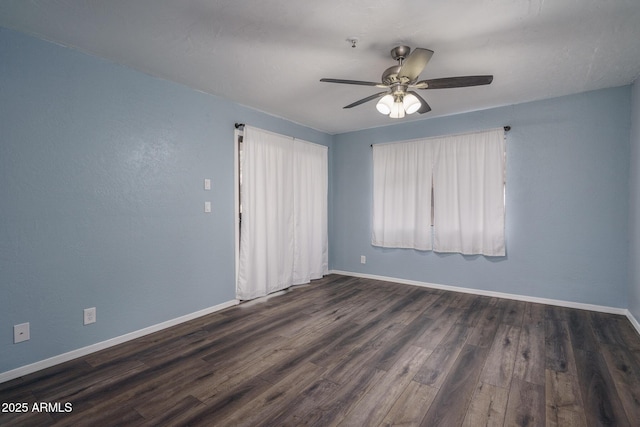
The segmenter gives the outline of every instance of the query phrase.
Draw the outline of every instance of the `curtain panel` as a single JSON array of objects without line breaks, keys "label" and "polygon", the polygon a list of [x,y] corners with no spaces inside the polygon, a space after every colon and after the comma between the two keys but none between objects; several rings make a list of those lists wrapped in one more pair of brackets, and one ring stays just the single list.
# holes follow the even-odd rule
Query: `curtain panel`
[{"label": "curtain panel", "polygon": [[433,151],[431,146],[423,141],[412,141],[403,143],[373,145],[373,223],[372,244],[376,246],[398,248],[413,248],[421,250],[432,250],[431,226],[431,198]]},{"label": "curtain panel", "polygon": [[252,299],[321,277],[328,272],[327,225],[327,147],[245,126],[243,143],[241,196],[242,214],[237,292],[237,298],[243,300]]},{"label": "curtain panel", "polygon": [[505,149],[504,130],[500,128],[481,132],[388,144],[373,145],[373,183],[372,244],[376,246],[425,250],[494,256],[505,256],[504,217]]},{"label": "curtain panel", "polygon": [[489,256],[505,256],[504,217],[505,148],[503,128],[490,131],[447,137],[439,141],[433,172],[434,214],[434,252],[456,252],[469,255],[478,254]]}]

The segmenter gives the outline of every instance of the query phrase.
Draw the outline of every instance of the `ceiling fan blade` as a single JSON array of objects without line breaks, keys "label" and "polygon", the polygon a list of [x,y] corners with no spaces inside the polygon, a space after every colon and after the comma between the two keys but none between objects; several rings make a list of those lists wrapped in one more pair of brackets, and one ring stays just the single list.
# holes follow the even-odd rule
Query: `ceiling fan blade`
[{"label": "ceiling fan blade", "polygon": [[421,103],[421,107],[416,111],[420,114],[423,114],[428,112],[431,111],[431,107],[429,105],[419,94],[414,91],[407,92],[415,96]]},{"label": "ceiling fan blade", "polygon": [[398,79],[407,78],[409,82],[415,81],[423,70],[427,64],[434,52],[428,49],[420,48],[415,48],[404,62],[398,74]]},{"label": "ceiling fan blade", "polygon": [[357,101],[342,108],[346,109],[351,108],[381,97],[386,94],[388,93],[388,91],[384,91],[370,96]]},{"label": "ceiling fan blade", "polygon": [[453,77],[434,79],[424,80],[417,83],[413,86],[419,89],[437,89],[452,88],[476,86],[490,84],[493,79],[493,75],[481,75],[477,76],[469,76]]},{"label": "ceiling fan blade", "polygon": [[322,82],[338,83],[345,84],[360,85],[367,86],[371,86],[388,87],[379,83],[364,81],[353,80],[337,79],[327,78],[323,78],[319,80]]}]

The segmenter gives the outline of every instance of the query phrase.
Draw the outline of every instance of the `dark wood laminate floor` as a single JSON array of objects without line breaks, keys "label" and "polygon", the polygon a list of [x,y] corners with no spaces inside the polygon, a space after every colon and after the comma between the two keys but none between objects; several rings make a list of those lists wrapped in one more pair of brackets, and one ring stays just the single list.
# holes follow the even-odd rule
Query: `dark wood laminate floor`
[{"label": "dark wood laminate floor", "polygon": [[625,317],[341,276],[333,275],[265,301],[238,306],[0,385],[0,402],[42,402],[72,403],[72,413],[0,413],[0,425],[188,425],[253,426],[304,425],[385,426],[389,425],[458,426],[640,426],[640,338]]}]

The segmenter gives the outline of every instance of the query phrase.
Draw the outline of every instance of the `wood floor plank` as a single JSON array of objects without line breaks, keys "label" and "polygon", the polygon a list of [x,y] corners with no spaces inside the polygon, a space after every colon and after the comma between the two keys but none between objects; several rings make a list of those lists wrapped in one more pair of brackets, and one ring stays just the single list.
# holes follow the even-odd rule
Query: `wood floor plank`
[{"label": "wood floor plank", "polygon": [[427,349],[435,349],[443,340],[461,315],[461,310],[455,308],[447,307],[441,313],[438,317],[433,317],[429,310],[425,313],[426,318],[423,320],[427,326],[422,334],[414,341],[414,345]]},{"label": "wood floor plank", "polygon": [[359,371],[363,365],[375,365],[379,358],[379,352],[386,348],[389,344],[406,326],[399,324],[392,324],[387,326],[380,332],[364,344],[355,348],[344,357],[333,364],[326,367],[330,370],[325,374],[325,378],[340,384],[352,377]]},{"label": "wood floor plank", "polygon": [[185,421],[185,425],[196,426],[201,426],[220,425],[224,419],[245,407],[250,402],[270,388],[271,384],[258,377],[254,378],[244,382],[229,392],[216,395],[206,400],[204,408],[200,408],[190,412]]},{"label": "wood floor plank", "polygon": [[463,349],[442,386],[424,418],[421,422],[421,426],[456,426],[462,424],[464,419],[488,353],[488,349],[467,345]]},{"label": "wood floor plank", "polygon": [[[348,353],[354,349],[365,345],[386,328],[388,327],[389,323],[398,324],[398,331],[402,328],[399,315],[405,307],[413,303],[413,296],[409,295],[400,299],[398,303],[394,304],[387,310],[379,311],[376,316],[370,319],[368,323],[364,324],[357,322],[360,326],[348,334],[346,334],[330,346],[319,351],[311,360],[314,363],[324,366],[334,365]],[[431,319],[425,319],[425,323],[431,323]],[[354,321],[360,317],[355,316]]]},{"label": "wood floor plank", "polygon": [[69,399],[73,406],[73,413],[0,413],[0,426],[47,425],[236,425],[290,426],[311,425],[484,425],[527,426],[639,425],[640,337],[624,316],[423,288],[372,279],[330,275],[309,285],[296,286],[276,295],[240,304],[48,369],[0,384],[0,402],[50,402]]},{"label": "wood floor plank", "polygon": [[490,297],[477,297],[473,298],[467,308],[461,308],[462,312],[460,316],[457,321],[457,323],[473,326],[477,324],[482,315],[484,310],[488,305],[490,301]]},{"label": "wood floor plank", "polygon": [[592,325],[597,339],[601,344],[616,345],[628,348],[633,351],[640,351],[640,343],[639,336],[627,318],[620,315],[613,315],[604,313],[590,312],[589,315],[592,321]]},{"label": "wood floor plank", "polygon": [[524,322],[522,327],[514,366],[514,377],[530,383],[541,385],[545,385],[545,340],[544,319],[535,323]]},{"label": "wood floor plank", "polygon": [[53,425],[55,421],[51,414],[42,412],[33,412],[31,409],[34,402],[33,400],[28,401],[22,400],[8,400],[2,399],[0,402],[12,403],[28,403],[27,412],[0,412],[0,425],[5,426],[20,426],[18,427],[27,426],[49,426]]},{"label": "wood floor plank", "polygon": [[122,404],[120,405],[106,405],[99,410],[88,410],[82,411],[82,416],[71,415],[62,417],[53,424],[49,425],[58,426],[78,426],[82,427],[87,426],[104,426],[108,425],[119,426],[135,426],[140,425],[145,422],[145,419],[133,409],[131,404]]},{"label": "wood floor plank", "polygon": [[436,347],[428,358],[422,365],[414,377],[413,380],[436,388],[440,388],[451,368],[456,362],[458,356],[462,350],[471,331],[466,325],[455,324],[450,329],[445,339]]},{"label": "wood floor plank", "polygon": [[416,347],[410,347],[403,355],[375,385],[368,390],[339,423],[339,425],[346,426],[361,425],[359,426],[373,425],[377,425],[381,423],[388,412],[410,382],[413,376],[419,367],[426,359],[431,351]]},{"label": "wood floor plank", "polygon": [[[168,346],[175,345],[173,341],[181,339],[184,343],[189,336],[195,337],[202,332],[200,327],[213,324],[220,325],[234,321],[219,313],[214,313],[194,320],[165,329],[116,346],[111,347],[86,356],[85,361],[94,367],[98,367],[104,364],[111,363],[114,359],[133,358],[141,359],[148,355],[157,353],[161,349],[162,353]],[[219,336],[224,332],[221,330]]]},{"label": "wood floor plank", "polygon": [[579,380],[581,394],[588,425],[608,425],[629,426],[631,425],[627,417],[605,362],[600,354],[581,350],[576,350],[575,352],[578,369],[580,373]]},{"label": "wood floor plank", "polygon": [[502,305],[498,305],[498,298],[491,298],[483,311],[477,324],[473,326],[473,331],[467,342],[472,345],[475,345],[481,347],[490,347],[492,344],[499,325],[503,316],[504,306]]},{"label": "wood floor plank", "polygon": [[204,410],[205,406],[202,402],[192,396],[189,395],[179,401],[166,406],[164,410],[158,412],[138,425],[148,427],[154,427],[164,425],[171,425],[175,426],[180,425],[185,425],[190,416],[189,414],[194,411],[200,411]]},{"label": "wood floor plank", "polygon": [[327,396],[331,396],[335,395],[336,391],[340,386],[333,382],[326,379],[319,379],[314,382],[284,405],[279,413],[270,416],[263,419],[260,424],[267,426],[294,426],[305,425],[302,421],[306,414],[314,413],[320,405],[320,403],[327,400]]},{"label": "wood floor plank", "polygon": [[558,372],[550,370],[546,370],[545,396],[546,402],[546,425],[549,427],[579,427],[587,425],[584,409],[580,393],[580,388],[577,378],[565,372]]},{"label": "wood floor plank", "polygon": [[2,388],[1,392],[3,396],[10,396],[25,390],[29,393],[41,391],[66,385],[72,386],[79,375],[85,375],[93,371],[92,367],[83,359],[78,359],[60,364],[47,369],[30,374],[11,382]]},{"label": "wood floor plank", "polygon": [[504,422],[509,393],[507,389],[480,382],[477,387],[472,399],[463,423],[463,427],[475,427],[479,426],[494,427],[502,427]]},{"label": "wood floor plank", "polygon": [[440,296],[433,294],[422,288],[418,288],[407,296],[412,299],[410,304],[398,313],[397,321],[406,325],[410,324],[413,321],[432,305]]},{"label": "wood floor plank", "polygon": [[571,309],[565,307],[555,306],[546,305],[544,309],[545,320],[546,319],[554,321],[567,321],[570,313]]},{"label": "wood floor plank", "polygon": [[494,342],[491,348],[481,376],[480,381],[484,383],[504,388],[508,388],[512,378],[521,329],[519,327],[508,324],[501,324],[495,336]]},{"label": "wood floor plank", "polygon": [[[203,369],[204,372],[210,372],[210,375],[203,375],[193,380],[184,392],[189,393],[202,401],[210,399],[217,395],[228,393],[243,382],[258,375],[276,364],[281,363],[285,359],[295,352],[295,348],[289,345],[287,341],[273,342],[277,345],[271,346],[268,351],[264,353],[257,351],[251,354],[258,357],[248,358],[241,354],[242,361],[222,364],[217,365],[214,369]],[[155,399],[151,398],[144,404],[151,404]]]},{"label": "wood floor plank", "polygon": [[388,371],[391,367],[413,343],[417,337],[421,336],[430,324],[426,316],[422,315],[415,319],[409,324],[405,326],[378,352],[376,367],[383,370]]},{"label": "wood floor plank", "polygon": [[255,426],[265,422],[265,420],[277,416],[285,410],[292,400],[318,378],[325,369],[307,362],[291,370],[283,379],[267,389],[261,394],[219,422],[221,425],[244,426]]},{"label": "wood floor plank", "polygon": [[353,376],[330,395],[325,396],[320,402],[317,407],[305,414],[296,414],[292,417],[298,422],[294,425],[303,425],[323,427],[337,424],[361,398],[366,393],[379,382],[386,372],[366,365],[360,368]]},{"label": "wood floor plank", "polygon": [[438,390],[432,387],[419,383],[415,381],[411,381],[393,405],[380,425],[385,427],[392,426],[401,426],[405,427],[418,426],[428,410],[436,396]]},{"label": "wood floor plank", "polygon": [[104,365],[99,369],[85,374],[85,381],[81,384],[76,382],[60,384],[46,389],[46,391],[39,389],[33,391],[36,397],[45,397],[54,401],[74,401],[78,402],[84,399],[84,397],[99,393],[103,389],[110,387],[114,384],[128,381],[128,379],[147,370],[148,366],[139,361],[132,361],[125,359],[123,360],[117,360],[110,364]]},{"label": "wood floor plank", "polygon": [[525,310],[526,303],[522,301],[512,300],[507,300],[506,306],[503,315],[502,323],[508,324],[516,326],[521,326],[523,321]]},{"label": "wood floor plank", "polygon": [[457,308],[463,310],[465,310],[469,308],[475,299],[474,295],[466,293],[457,293],[451,296],[453,297],[451,300],[449,306],[453,308]]},{"label": "wood floor plank", "polygon": [[311,341],[305,340],[305,345],[296,345],[295,351],[285,358],[259,374],[260,377],[273,384],[277,382],[291,370],[296,368],[296,366],[309,360],[317,353],[337,340],[343,335],[355,329],[358,325],[354,323],[349,322],[347,323],[341,323],[337,325]]},{"label": "wood floor plank", "polygon": [[612,326],[618,331],[619,335],[624,343],[625,347],[632,351],[640,351],[640,332],[635,329],[631,323],[629,319],[624,316],[615,316],[615,325]]},{"label": "wood floor plank", "polygon": [[513,379],[510,389],[509,398],[505,419],[505,426],[534,427],[540,427],[545,426],[546,418],[545,409],[545,387],[517,379]]},{"label": "wood floor plank", "polygon": [[616,390],[630,422],[636,422],[640,423],[640,370],[638,366],[634,366],[633,357],[627,349],[623,347],[608,345],[601,346],[601,353],[605,361],[614,382]]},{"label": "wood floor plank", "polygon": [[587,312],[582,310],[572,310],[568,315],[568,325],[573,348],[593,352],[598,350],[598,345],[591,324],[591,318]]},{"label": "wood floor plank", "polygon": [[[82,404],[83,410],[71,413],[64,420],[70,424],[79,425],[86,420],[90,420],[91,425],[103,425],[111,413],[124,417],[122,422],[130,418],[133,422],[143,418],[134,407],[165,393],[172,395],[174,386],[187,383],[195,376],[203,375],[202,371],[206,372],[206,363],[198,359],[169,364],[161,368],[157,367],[146,370],[124,380],[75,399],[72,402],[75,407]],[[119,407],[122,409],[121,413],[115,409]]]},{"label": "wood floor plank", "polygon": [[454,298],[454,293],[450,292],[445,293],[440,295],[436,300],[425,312],[426,316],[432,319],[439,319],[442,315],[444,311],[451,308],[454,311],[461,313],[461,310],[450,307],[450,305]]},{"label": "wood floor plank", "polygon": [[545,305],[541,304],[534,303],[528,302],[526,304],[523,319],[523,324],[529,324],[536,325],[540,327],[544,327],[545,313]]},{"label": "wood floor plank", "polygon": [[567,372],[575,376],[577,375],[573,349],[568,330],[567,321],[548,318],[545,321],[545,353],[546,357],[545,364],[546,368],[559,372]]}]

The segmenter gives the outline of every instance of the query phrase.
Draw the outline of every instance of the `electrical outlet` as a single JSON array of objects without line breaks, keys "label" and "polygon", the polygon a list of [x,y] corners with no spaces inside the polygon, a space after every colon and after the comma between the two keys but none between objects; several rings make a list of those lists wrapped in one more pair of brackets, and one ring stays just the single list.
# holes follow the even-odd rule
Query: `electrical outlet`
[{"label": "electrical outlet", "polygon": [[29,322],[21,324],[15,325],[14,326],[14,343],[18,343],[29,340],[30,338],[30,326]]},{"label": "electrical outlet", "polygon": [[211,213],[211,203],[210,201],[206,201],[204,207],[204,212],[207,213]]},{"label": "electrical outlet", "polygon": [[366,256],[362,255],[360,260],[361,264],[366,264]]},{"label": "electrical outlet", "polygon": [[88,308],[83,310],[83,320],[84,318],[83,324],[86,325],[91,324],[96,322],[96,309],[97,308],[93,307],[92,308]]}]

